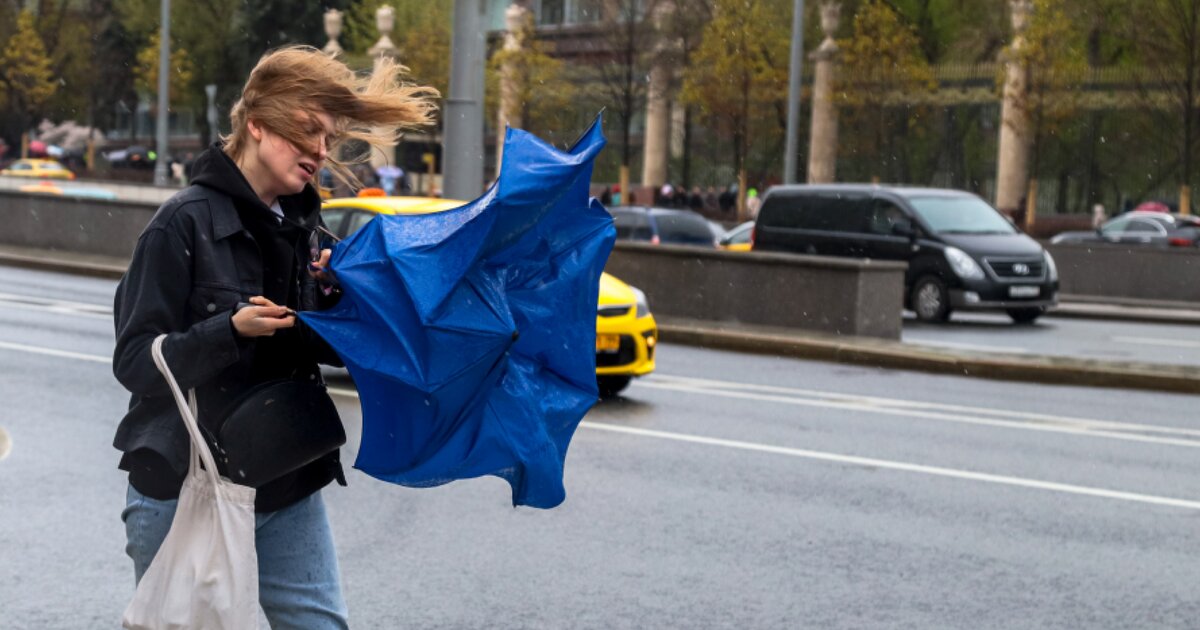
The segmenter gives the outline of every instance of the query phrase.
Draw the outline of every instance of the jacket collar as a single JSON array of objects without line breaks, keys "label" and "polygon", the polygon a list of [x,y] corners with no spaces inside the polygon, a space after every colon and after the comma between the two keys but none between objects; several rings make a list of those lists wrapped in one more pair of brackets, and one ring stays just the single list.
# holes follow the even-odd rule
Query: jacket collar
[{"label": "jacket collar", "polygon": [[[212,210],[213,239],[219,240],[242,231],[244,227],[235,203],[266,213],[271,212],[257,196],[235,163],[222,149],[222,143],[216,142],[197,157],[193,165],[192,182],[205,191]],[[278,197],[286,216],[307,226],[317,225],[321,203],[320,196],[311,185],[307,185],[297,194]]]},{"label": "jacket collar", "polygon": [[209,205],[212,218],[212,236],[214,241],[220,241],[232,235],[244,231],[244,226],[234,205],[231,198],[227,195],[209,188],[204,189],[209,192]]}]

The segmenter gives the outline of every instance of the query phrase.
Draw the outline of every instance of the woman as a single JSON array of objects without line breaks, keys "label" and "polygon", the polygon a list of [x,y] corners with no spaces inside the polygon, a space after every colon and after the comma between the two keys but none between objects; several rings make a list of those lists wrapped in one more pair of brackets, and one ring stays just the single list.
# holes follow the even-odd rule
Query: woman
[{"label": "woman", "polygon": [[[151,342],[165,332],[164,355],[182,389],[196,388],[201,425],[215,453],[220,421],[243,393],[264,382],[287,378],[321,383],[318,363],[341,365],[333,351],[295,316],[294,311],[328,308],[338,297],[325,270],[330,254],[321,241],[320,199],[313,183],[325,164],[341,177],[351,177],[346,166],[329,157],[342,142],[350,138],[376,145],[394,142],[398,130],[430,122],[434,90],[397,84],[401,67],[384,62],[369,79],[359,79],[344,64],[309,47],[290,47],[268,53],[257,63],[231,113],[232,133],[196,158],[188,187],[164,203],[139,238],[132,261],[116,292],[114,375],[132,394],[130,409],[118,427],[114,445],[123,452],[119,467],[130,475],[127,502],[122,514],[137,581],[141,579],[171,526],[190,451],[187,434],[167,386],[151,357]],[[346,485],[336,449],[318,460],[257,487],[256,541],[260,579],[260,602],[273,628],[345,628],[346,614],[332,537],[319,490],[334,480]]]}]

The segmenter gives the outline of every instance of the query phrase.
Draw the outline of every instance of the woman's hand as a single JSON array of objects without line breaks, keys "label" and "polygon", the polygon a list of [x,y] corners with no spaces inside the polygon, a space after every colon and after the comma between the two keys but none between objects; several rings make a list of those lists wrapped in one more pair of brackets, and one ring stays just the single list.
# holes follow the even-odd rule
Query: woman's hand
[{"label": "woman's hand", "polygon": [[320,281],[328,283],[333,282],[332,274],[327,269],[331,254],[331,249],[323,249],[320,253],[318,260],[310,262],[308,268],[308,272],[311,277]]},{"label": "woman's hand", "polygon": [[232,316],[232,323],[239,336],[248,337],[272,336],[277,329],[289,328],[295,325],[295,312],[283,306],[279,306],[263,296],[256,296],[249,299],[251,306],[243,307]]}]

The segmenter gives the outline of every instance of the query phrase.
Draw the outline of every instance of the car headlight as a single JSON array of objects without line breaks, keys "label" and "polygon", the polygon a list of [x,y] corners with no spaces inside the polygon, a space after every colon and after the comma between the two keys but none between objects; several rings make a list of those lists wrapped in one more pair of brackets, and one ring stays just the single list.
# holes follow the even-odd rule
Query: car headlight
[{"label": "car headlight", "polygon": [[1052,282],[1058,282],[1058,274],[1055,262],[1049,252],[1044,252],[1045,263],[1047,268],[1048,279]]},{"label": "car headlight", "polygon": [[650,314],[647,297],[643,291],[631,286],[630,288],[635,295],[636,305],[636,317],[641,318]]},{"label": "car headlight", "polygon": [[960,249],[953,247],[946,247],[944,253],[947,260],[954,272],[962,279],[983,279],[985,276],[983,270],[976,261]]}]

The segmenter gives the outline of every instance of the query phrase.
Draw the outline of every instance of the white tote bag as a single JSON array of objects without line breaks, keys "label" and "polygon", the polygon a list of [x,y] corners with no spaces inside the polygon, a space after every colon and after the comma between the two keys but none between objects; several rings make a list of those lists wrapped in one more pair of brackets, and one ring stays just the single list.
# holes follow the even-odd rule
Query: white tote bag
[{"label": "white tote bag", "polygon": [[132,601],[124,612],[122,623],[126,629],[164,630],[169,629],[242,630],[256,628],[258,621],[258,571],[255,544],[254,488],[239,485],[219,476],[212,456],[197,427],[195,390],[190,390],[187,402],[161,353],[165,334],[153,341],[152,352],[155,362],[170,386],[190,436],[192,450],[188,472],[181,489],[176,512],[169,532],[138,586]]}]

